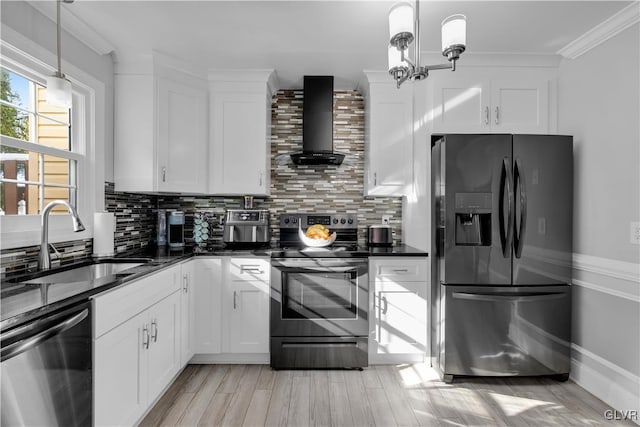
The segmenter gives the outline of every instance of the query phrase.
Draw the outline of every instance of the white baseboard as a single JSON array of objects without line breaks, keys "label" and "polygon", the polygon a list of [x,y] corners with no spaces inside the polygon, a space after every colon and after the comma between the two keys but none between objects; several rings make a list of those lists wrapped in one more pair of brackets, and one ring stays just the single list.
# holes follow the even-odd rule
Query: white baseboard
[{"label": "white baseboard", "polygon": [[426,355],[422,353],[417,354],[415,353],[411,353],[407,354],[369,354],[368,361],[369,365],[388,365],[419,363],[423,363],[426,359]]},{"label": "white baseboard", "polygon": [[269,353],[242,354],[228,353],[223,353],[219,354],[195,354],[189,362],[191,364],[270,364],[270,357]]},{"label": "white baseboard", "polygon": [[[575,344],[572,344],[571,379],[579,385],[618,411],[627,411],[631,410],[640,411],[640,377],[633,374],[597,355]],[[640,425],[640,419],[631,420]]]}]

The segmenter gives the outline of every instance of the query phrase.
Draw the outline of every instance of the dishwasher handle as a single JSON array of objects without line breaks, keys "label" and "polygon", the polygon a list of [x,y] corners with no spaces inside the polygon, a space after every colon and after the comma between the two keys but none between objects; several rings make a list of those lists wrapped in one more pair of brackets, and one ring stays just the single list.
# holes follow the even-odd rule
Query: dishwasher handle
[{"label": "dishwasher handle", "polygon": [[[33,348],[41,343],[74,327],[86,318],[89,313],[89,309],[85,309],[74,315],[69,317],[53,326],[42,331],[38,332],[31,336],[2,348],[0,352],[0,361],[3,362]],[[34,324],[30,329],[37,329],[38,326]],[[24,330],[28,331],[29,329]]]}]

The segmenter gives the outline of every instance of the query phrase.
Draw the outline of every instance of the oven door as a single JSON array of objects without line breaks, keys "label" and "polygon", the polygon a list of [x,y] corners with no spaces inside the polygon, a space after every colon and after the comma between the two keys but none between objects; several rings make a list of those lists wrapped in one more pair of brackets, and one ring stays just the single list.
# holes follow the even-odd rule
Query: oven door
[{"label": "oven door", "polygon": [[272,260],[271,277],[271,337],[319,337],[368,336],[368,259],[346,259],[306,258],[298,259]]}]

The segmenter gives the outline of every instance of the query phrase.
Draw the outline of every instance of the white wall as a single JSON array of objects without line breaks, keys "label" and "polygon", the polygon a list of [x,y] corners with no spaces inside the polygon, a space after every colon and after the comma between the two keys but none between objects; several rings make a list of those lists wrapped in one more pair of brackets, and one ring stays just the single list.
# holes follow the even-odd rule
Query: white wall
[{"label": "white wall", "polygon": [[[96,184],[104,188],[104,180],[113,181],[113,119],[114,67],[111,55],[99,55],[79,40],[63,31],[62,36],[62,47],[63,71],[65,71],[65,63],[71,64],[85,72],[105,85],[105,105],[96,111],[102,111],[96,119],[97,124],[96,128],[101,132],[97,139],[101,142],[105,168],[103,180]],[[0,5],[1,9],[0,20],[3,27],[9,27],[55,55],[56,49],[56,24],[36,10],[25,1],[2,1]],[[73,8],[73,4],[61,6],[64,7]],[[51,66],[56,66],[55,62]]]},{"label": "white wall", "polygon": [[630,221],[640,221],[640,33],[637,24],[573,60],[564,59],[559,68],[559,108],[558,129],[560,133],[574,135],[574,247],[573,354],[572,379],[617,409],[639,409],[640,393],[640,246],[630,243]]}]

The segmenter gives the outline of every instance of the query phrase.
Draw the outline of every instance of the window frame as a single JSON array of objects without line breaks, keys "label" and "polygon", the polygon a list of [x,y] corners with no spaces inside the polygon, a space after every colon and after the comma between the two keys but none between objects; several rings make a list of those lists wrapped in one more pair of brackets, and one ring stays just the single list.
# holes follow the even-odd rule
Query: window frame
[{"label": "window frame", "polygon": [[[49,243],[64,241],[87,239],[93,237],[93,212],[104,210],[104,136],[97,137],[105,132],[104,123],[96,121],[96,116],[104,118],[106,100],[104,83],[70,63],[65,62],[63,57],[63,70],[72,83],[73,95],[73,106],[70,119],[72,144],[78,144],[73,148],[77,151],[66,153],[83,157],[81,161],[77,162],[76,171],[76,183],[77,211],[87,230],[77,233],[72,231],[72,223],[70,215],[50,215],[49,220]],[[0,61],[2,66],[46,86],[46,76],[55,73],[56,57],[53,53],[12,29],[3,27],[0,42]],[[41,240],[41,215],[8,215],[0,216],[0,249],[5,249],[39,245]],[[34,143],[41,153],[45,147]],[[1,137],[3,144],[12,137]]]}]

